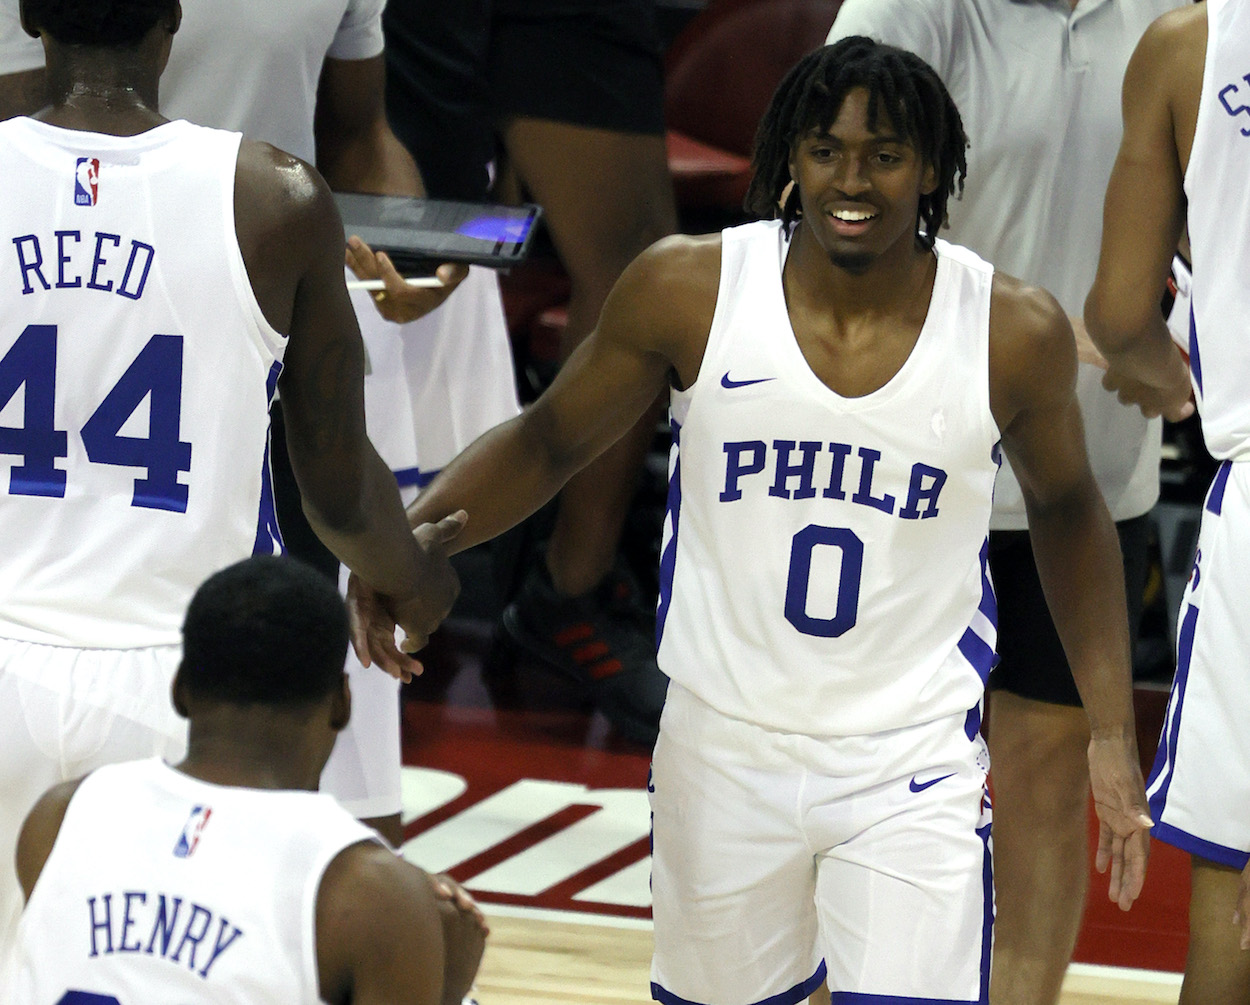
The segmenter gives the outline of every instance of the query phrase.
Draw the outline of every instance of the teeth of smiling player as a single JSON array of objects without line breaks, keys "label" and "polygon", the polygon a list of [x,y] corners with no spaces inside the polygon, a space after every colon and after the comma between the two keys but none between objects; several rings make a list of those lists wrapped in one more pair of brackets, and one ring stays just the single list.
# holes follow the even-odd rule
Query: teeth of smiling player
[{"label": "teeth of smiling player", "polygon": [[836,211],[833,215],[838,219],[847,222],[861,222],[873,218],[876,214],[872,212],[864,211],[842,210]]}]

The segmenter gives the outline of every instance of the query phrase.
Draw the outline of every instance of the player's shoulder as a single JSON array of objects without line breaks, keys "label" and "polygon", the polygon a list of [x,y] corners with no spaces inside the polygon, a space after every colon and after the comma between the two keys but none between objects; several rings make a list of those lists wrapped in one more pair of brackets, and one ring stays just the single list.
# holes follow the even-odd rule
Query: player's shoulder
[{"label": "player's shoulder", "polygon": [[703,318],[710,322],[720,282],[722,239],[720,234],[698,235],[677,235],[662,238],[639,254],[623,273],[612,296],[615,308],[622,308],[633,317],[664,326],[671,323],[680,327],[690,323],[702,328]]},{"label": "player's shoulder", "polygon": [[345,1000],[340,991],[351,989],[353,977],[364,968],[382,968],[385,962],[408,956],[417,970],[433,965],[434,954],[441,960],[441,920],[427,874],[375,840],[363,840],[346,846],[330,861],[321,878],[316,903],[316,943],[323,998],[327,1001]]},{"label": "player's shoulder", "polygon": [[1204,60],[1208,30],[1208,11],[1206,3],[1193,3],[1178,7],[1170,6],[1148,24],[1139,41],[1134,60],[1139,63],[1145,61],[1155,64],[1161,73],[1183,61]]},{"label": "player's shoulder", "polygon": [[244,139],[240,145],[236,170],[236,206],[245,212],[262,214],[263,218],[281,224],[294,224],[305,218],[323,214],[332,208],[333,200],[328,186],[316,168],[299,158],[268,143]]},{"label": "player's shoulder", "polygon": [[1032,340],[1063,336],[1069,324],[1066,314],[1054,296],[1045,289],[999,271],[995,271],[991,287],[990,330],[992,338]]},{"label": "player's shoulder", "polygon": [[43,794],[27,815],[19,834],[16,855],[16,867],[19,880],[28,899],[50,854],[58,836],[70,803],[84,779],[80,778],[56,785]]}]

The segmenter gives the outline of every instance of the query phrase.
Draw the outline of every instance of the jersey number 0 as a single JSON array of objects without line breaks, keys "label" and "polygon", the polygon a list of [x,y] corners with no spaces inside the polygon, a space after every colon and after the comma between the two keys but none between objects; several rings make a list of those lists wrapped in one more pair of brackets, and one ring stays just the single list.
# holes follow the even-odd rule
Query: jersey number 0
[{"label": "jersey number 0", "polygon": [[[190,470],[191,444],[180,440],[183,337],[154,334],[79,431],[88,459],[93,463],[146,469],[146,477],[136,478],[131,506],[185,513],[188,502],[188,486],[178,483],[178,473]],[[0,454],[19,455],[23,462],[11,468],[9,491],[12,495],[64,498],[68,474],[54,462],[68,456],[68,432],[55,428],[57,327],[53,325],[28,325],[0,362],[0,410],[4,409],[21,387],[25,387],[23,424],[20,428],[0,427]],[[121,435],[122,426],[137,412],[146,397],[150,402],[147,437]]]}]

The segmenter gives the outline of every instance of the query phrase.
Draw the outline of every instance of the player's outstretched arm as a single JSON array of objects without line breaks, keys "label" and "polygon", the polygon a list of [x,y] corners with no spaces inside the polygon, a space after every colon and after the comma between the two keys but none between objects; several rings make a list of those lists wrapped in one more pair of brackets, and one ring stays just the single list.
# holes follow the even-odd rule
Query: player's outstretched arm
[{"label": "player's outstretched arm", "polygon": [[[389,601],[388,605],[406,631],[421,644],[448,612],[459,584],[445,556],[443,535],[418,545],[409,531],[393,476],[366,435],[363,396],[364,349],[344,280],[342,226],[329,189],[313,168],[265,144],[243,143],[236,184],[236,217],[240,243],[254,291],[268,320],[289,338],[279,385],[287,431],[287,445],[310,525],[331,551]],[[392,667],[384,656],[380,662],[394,673],[412,669]]]},{"label": "player's outstretched arm", "polygon": [[414,526],[463,508],[471,519],[454,547],[466,547],[491,538],[523,519],[552,497],[571,476],[627,432],[665,387],[671,372],[684,387],[696,378],[715,306],[720,264],[720,237],[696,238],[678,236],[663,240],[639,256],[620,277],[603,308],[598,326],[562,367],[551,387],[519,416],[488,431],[454,459],[408,509]]},{"label": "player's outstretched arm", "polygon": [[458,1005],[470,989],[485,947],[485,927],[476,911],[458,904],[453,895],[437,896],[433,878],[380,845],[369,842],[351,846],[339,854],[325,871],[318,894],[316,918],[317,956],[321,998],[334,1005]]},{"label": "player's outstretched arm", "polygon": [[1102,246],[1095,282],[1084,307],[1088,332],[1109,363],[1104,383],[1126,403],[1138,405],[1146,415],[1180,419],[1193,412],[1189,372],[1170,337],[1158,305],[1183,230],[1185,205],[1182,183],[1191,143],[1205,56],[1205,4],[1161,17],[1142,37],[1127,68],[1123,91],[1124,134],[1107,190],[1104,208]]},{"label": "player's outstretched arm", "polygon": [[1092,728],[1089,756],[1092,789],[1101,830],[1097,866],[1101,872],[1111,867],[1110,897],[1127,911],[1141,891],[1149,849],[1149,819],[1137,751],[1131,691],[1131,667],[1122,562],[1116,530],[1089,467],[1080,412],[1075,395],[1076,353],[1070,323],[1051,295],[999,275],[996,279],[991,311],[991,404],[1002,435],[1002,445],[1024,493],[1031,541],[1046,598]]}]

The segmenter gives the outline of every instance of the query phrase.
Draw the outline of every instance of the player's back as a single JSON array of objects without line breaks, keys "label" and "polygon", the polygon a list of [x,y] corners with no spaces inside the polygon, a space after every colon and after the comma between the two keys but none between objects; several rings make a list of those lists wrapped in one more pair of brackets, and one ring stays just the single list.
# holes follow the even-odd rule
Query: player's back
[{"label": "player's back", "polygon": [[346,813],[330,796],[312,792],[248,789],[202,783],[155,759],[105,767],[86,777],[72,797],[53,848],[36,883],[19,929],[14,1005],[107,1001],[134,1003],[162,1001],[290,1005],[319,1002],[315,933],[316,897],[325,868],[342,849],[377,836]]},{"label": "player's back", "polygon": [[1250,142],[1250,65],[1250,4],[1240,0],[1207,0],[1208,37],[1206,63],[1195,133],[1184,184],[1188,205],[1188,224],[1193,255],[1193,278],[1191,290],[1190,360],[1207,447],[1215,458],[1237,460],[1250,456],[1250,345],[1250,286],[1245,279],[1250,268],[1250,178],[1246,158]]},{"label": "player's back", "polygon": [[130,138],[74,131],[27,119],[0,124],[0,171],[7,184],[0,206],[4,259],[0,271],[0,542],[7,571],[0,585],[0,636],[47,644],[113,648],[176,644],[182,614],[195,586],[213,572],[257,549],[274,550],[265,459],[268,405],[286,341],[266,321],[254,297],[235,233],[234,183],[240,136],[175,121]]}]

